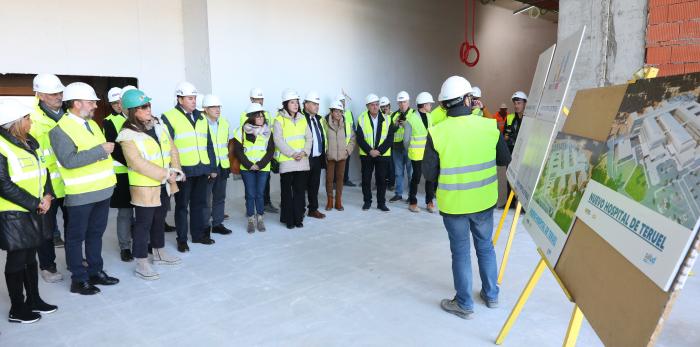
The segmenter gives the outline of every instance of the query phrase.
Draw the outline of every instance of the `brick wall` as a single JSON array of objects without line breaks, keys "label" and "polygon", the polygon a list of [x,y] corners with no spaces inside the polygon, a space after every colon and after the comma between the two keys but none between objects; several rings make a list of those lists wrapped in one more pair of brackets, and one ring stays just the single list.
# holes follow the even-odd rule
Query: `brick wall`
[{"label": "brick wall", "polygon": [[673,75],[700,71],[700,0],[649,0],[648,7],[649,11],[646,38],[646,63],[660,68],[659,76]]}]

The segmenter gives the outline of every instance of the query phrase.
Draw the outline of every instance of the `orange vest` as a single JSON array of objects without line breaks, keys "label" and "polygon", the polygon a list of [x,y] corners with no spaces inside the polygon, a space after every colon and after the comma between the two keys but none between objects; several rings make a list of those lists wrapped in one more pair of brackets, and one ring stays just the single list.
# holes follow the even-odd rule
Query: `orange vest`
[{"label": "orange vest", "polygon": [[489,118],[496,119],[497,123],[497,126],[502,134],[504,133],[504,129],[506,122],[507,115],[502,117],[500,114],[499,112],[495,113]]}]

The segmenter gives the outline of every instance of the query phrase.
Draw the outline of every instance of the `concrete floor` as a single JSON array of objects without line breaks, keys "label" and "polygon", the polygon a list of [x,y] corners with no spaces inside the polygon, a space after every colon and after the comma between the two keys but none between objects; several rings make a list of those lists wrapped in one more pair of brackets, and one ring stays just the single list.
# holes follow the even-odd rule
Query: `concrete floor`
[{"label": "concrete floor", "polygon": [[[102,294],[89,297],[69,293],[69,280],[56,284],[40,283],[42,296],[47,302],[59,305],[59,311],[31,325],[12,324],[0,318],[0,346],[247,346],[254,345],[315,346],[492,346],[496,336],[538,260],[533,242],[522,227],[518,227],[508,268],[501,291],[501,308],[488,310],[477,298],[475,319],[466,321],[444,312],[439,307],[440,299],[454,296],[448,240],[439,215],[410,213],[403,202],[390,204],[391,212],[361,211],[360,188],[347,188],[344,212],[331,211],[325,221],[305,220],[305,228],[289,231],[276,221],[277,215],[268,215],[268,232],[249,235],[244,231],[241,181],[230,181],[227,226],[235,231],[231,236],[214,236],[217,242],[214,246],[191,245],[191,252],[184,255],[183,264],[175,267],[160,266],[161,279],[149,283],[133,276],[133,265],[120,262],[116,244],[114,212],[104,239],[105,270],[122,280],[116,287],[102,287]],[[506,341],[505,346],[561,346],[572,307],[551,276],[545,273]],[[657,346],[700,346],[700,324],[696,318],[700,308],[700,282],[693,276],[688,282],[666,324]],[[598,346],[602,344],[588,324],[584,322],[578,346]],[[9,309],[6,287],[0,284],[0,312],[3,316]],[[67,276],[62,248],[58,256],[59,269]],[[174,252],[174,234],[166,234],[167,246]],[[505,239],[496,246],[500,261]],[[476,275],[474,289],[477,294],[481,283]]]}]

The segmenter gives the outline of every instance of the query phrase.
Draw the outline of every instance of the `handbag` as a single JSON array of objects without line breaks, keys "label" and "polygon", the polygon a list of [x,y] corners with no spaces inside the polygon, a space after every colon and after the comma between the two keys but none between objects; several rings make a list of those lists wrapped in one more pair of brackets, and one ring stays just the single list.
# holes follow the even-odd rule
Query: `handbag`
[{"label": "handbag", "polygon": [[[230,170],[233,174],[240,174],[240,167],[241,163],[239,158],[237,158],[233,150],[233,140],[234,139],[230,140],[229,152],[229,156]],[[245,141],[243,133],[243,129],[241,126],[241,146],[244,146],[244,141]]]}]

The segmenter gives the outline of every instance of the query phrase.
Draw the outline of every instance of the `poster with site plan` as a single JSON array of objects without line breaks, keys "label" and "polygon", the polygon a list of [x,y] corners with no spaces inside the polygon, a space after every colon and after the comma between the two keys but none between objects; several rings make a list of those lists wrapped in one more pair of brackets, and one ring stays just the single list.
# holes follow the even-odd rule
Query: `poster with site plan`
[{"label": "poster with site plan", "polygon": [[605,150],[593,164],[591,178],[576,212],[576,216],[586,223],[664,291],[668,291],[697,232],[700,218],[700,73],[643,80],[629,85],[609,134]]}]

